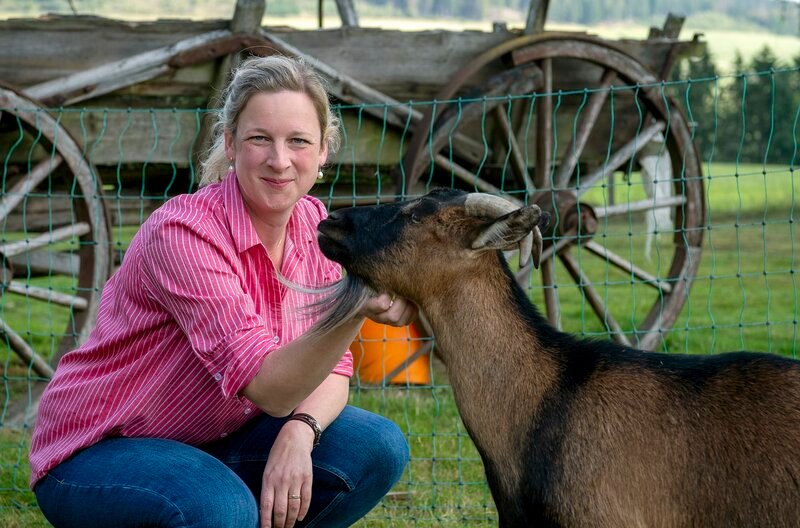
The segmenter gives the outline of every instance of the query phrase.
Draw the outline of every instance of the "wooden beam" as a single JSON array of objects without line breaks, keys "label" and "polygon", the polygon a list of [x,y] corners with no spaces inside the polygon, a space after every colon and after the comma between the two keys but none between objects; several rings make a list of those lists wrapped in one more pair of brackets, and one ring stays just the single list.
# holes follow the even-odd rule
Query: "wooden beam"
[{"label": "wooden beam", "polygon": [[[254,36],[258,37],[266,7],[266,0],[237,0],[230,26],[231,33],[235,35]],[[245,46],[240,46],[216,61],[210,93],[206,106],[210,109],[220,108],[223,104],[222,94],[233,73],[240,63],[242,58],[241,53]],[[210,147],[213,140],[213,115],[206,114],[201,121],[199,135],[199,143],[200,147],[193,152],[195,163],[199,166],[202,156]]]},{"label": "wooden beam", "polygon": [[549,6],[549,0],[531,0],[531,2],[526,19],[526,25],[524,31],[525,34],[534,34],[541,33],[544,29],[545,22]]},{"label": "wooden beam", "polygon": [[197,36],[188,38],[171,45],[142,53],[28,87],[24,93],[46,105],[67,105],[95,97],[154,78],[174,69],[198,63],[241,50],[245,46],[264,44],[262,39],[244,35],[233,35],[230,30],[215,30]]},{"label": "wooden beam", "polygon": [[[268,40],[283,51],[302,59],[328,80],[328,88],[331,93],[343,101],[353,104],[366,104],[363,111],[381,119],[386,118],[388,123],[405,128],[410,113],[412,122],[421,119],[421,113],[383,93],[378,91],[335,69],[329,65],[305,53],[274,34],[262,30],[261,34]],[[375,103],[386,105],[388,112],[384,117],[384,108],[375,105]]]},{"label": "wooden beam", "polygon": [[231,21],[230,28],[233,33],[256,34],[260,28],[266,7],[266,0],[237,0],[232,20]]},{"label": "wooden beam", "polygon": [[343,27],[358,27],[359,25],[358,17],[352,0],[336,0],[336,4]]}]

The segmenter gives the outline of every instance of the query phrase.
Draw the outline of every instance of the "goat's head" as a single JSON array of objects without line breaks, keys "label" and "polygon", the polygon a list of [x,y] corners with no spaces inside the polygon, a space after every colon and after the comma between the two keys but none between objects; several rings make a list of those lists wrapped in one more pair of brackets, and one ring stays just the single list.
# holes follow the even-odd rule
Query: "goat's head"
[{"label": "goat's head", "polygon": [[[501,197],[478,193],[469,194],[458,190],[437,189],[419,198],[404,202],[336,210],[318,226],[319,245],[327,257],[342,264],[348,273],[361,279],[377,291],[390,291],[417,300],[424,289],[430,292],[431,280],[442,281],[455,280],[458,274],[469,272],[470,266],[487,257],[488,251],[507,250],[520,246],[520,259],[523,265],[531,253],[537,267],[542,247],[541,230],[549,222],[549,216],[533,204],[519,208]],[[431,274],[432,269],[438,270],[435,278]]]}]

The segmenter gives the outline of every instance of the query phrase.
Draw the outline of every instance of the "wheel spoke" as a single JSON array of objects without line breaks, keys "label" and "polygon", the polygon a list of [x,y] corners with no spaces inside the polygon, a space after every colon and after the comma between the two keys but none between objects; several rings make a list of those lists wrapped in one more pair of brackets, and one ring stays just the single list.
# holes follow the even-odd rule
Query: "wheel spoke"
[{"label": "wheel spoke", "polygon": [[672,286],[667,282],[643,270],[622,257],[612,252],[600,244],[594,241],[590,241],[581,245],[581,247],[597,255],[606,260],[611,264],[647,284],[659,290],[663,294],[668,294],[672,292]]},{"label": "wheel spoke", "polygon": [[14,207],[29,193],[62,163],[63,159],[60,155],[56,155],[38,163],[31,171],[31,172],[19,181],[10,189],[6,193],[0,201],[0,219],[5,218]]},{"label": "wheel spoke", "polygon": [[34,371],[41,376],[47,378],[51,378],[54,372],[48,363],[40,356],[15,332],[11,329],[3,319],[0,319],[0,334],[4,334],[6,342],[25,363],[31,366]]},{"label": "wheel spoke", "polygon": [[77,310],[85,310],[88,306],[88,302],[82,297],[58,292],[45,288],[30,285],[16,281],[12,281],[6,286],[6,291],[55,304],[70,307]]},{"label": "wheel spoke", "polygon": [[643,200],[634,202],[630,202],[626,204],[612,205],[604,207],[595,207],[595,213],[598,218],[608,217],[625,214],[633,212],[654,210],[655,209],[679,206],[686,204],[686,197],[682,195],[678,195],[672,197],[655,200]]},{"label": "wheel spoke", "polygon": [[609,94],[608,88],[616,81],[618,75],[612,70],[606,69],[602,77],[597,91],[592,94],[582,115],[580,125],[567,146],[564,159],[560,165],[554,180],[557,188],[565,188],[569,183],[570,178],[584,149],[602,108]]},{"label": "wheel spoke", "polygon": [[[503,194],[502,190],[480,178],[479,176],[463,167],[441,154],[435,154],[435,163],[439,166],[450,172],[461,180],[483,192],[495,194]],[[523,204],[518,200],[513,198],[514,203]]]},{"label": "wheel spoke", "polygon": [[44,233],[27,240],[15,241],[0,246],[0,252],[10,257],[23,253],[32,251],[48,245],[61,242],[85,235],[91,232],[91,227],[88,223],[82,222],[73,224],[56,229],[51,232]]},{"label": "wheel spoke", "polygon": [[459,157],[476,164],[480,162],[483,157],[492,155],[492,150],[487,148],[482,142],[473,139],[462,133],[457,133],[452,135],[452,140],[453,150],[458,153]]},{"label": "wheel spoke", "polygon": [[541,262],[541,266],[545,306],[548,319],[553,326],[560,329],[560,308],[556,286],[554,259],[550,258]]},{"label": "wheel spoke", "polygon": [[[540,258],[540,262],[543,262],[549,259],[555,254],[560,252],[574,242],[577,232],[573,228],[565,234],[560,235],[555,243],[547,245],[543,250]],[[532,259],[527,265],[519,269],[515,275],[515,277],[518,283],[522,284],[528,273],[530,273],[533,268]]]},{"label": "wheel spoke", "polygon": [[635,136],[618,151],[611,156],[608,161],[588,176],[580,180],[577,192],[579,197],[591,189],[594,184],[607,175],[612,173],[648,144],[653,137],[664,130],[666,126],[665,122],[661,121],[657,121]]},{"label": "wheel spoke", "polygon": [[49,275],[57,274],[71,276],[77,276],[80,272],[80,256],[74,253],[62,252],[55,252],[44,250],[40,250],[14,256],[9,259],[14,266],[23,269],[27,269],[28,274],[32,276]]},{"label": "wheel spoke", "polygon": [[631,344],[625,335],[622,328],[609,312],[602,299],[596,290],[591,284],[587,276],[581,271],[577,261],[569,251],[559,252],[559,257],[569,273],[578,286],[595,313],[613,336],[616,341],[629,347]]},{"label": "wheel spoke", "polygon": [[538,189],[548,188],[548,178],[550,173],[553,139],[553,126],[552,122],[553,112],[552,90],[553,86],[553,79],[552,60],[548,58],[541,61],[541,68],[543,75],[543,85],[542,90],[545,95],[536,104],[538,110],[536,120],[537,132],[536,151],[535,184]]},{"label": "wheel spoke", "polygon": [[496,106],[501,105],[499,99],[485,99],[482,101],[478,101],[456,105],[445,110],[446,114],[450,114],[449,118],[440,118],[444,125],[440,125],[431,141],[433,145],[451,145],[450,150],[457,153],[459,158],[474,163],[478,163],[485,157],[492,157],[493,153],[491,149],[486,146],[484,141],[472,138],[457,130],[458,124],[478,120],[487,112],[491,111]]},{"label": "wheel spoke", "polygon": [[500,105],[495,110],[496,115],[502,131],[505,135],[507,148],[510,150],[511,158],[517,173],[523,181],[526,190],[529,194],[534,193],[536,189],[532,180],[528,172],[527,164],[522,154],[522,150],[514,132],[506,110],[504,106]]},{"label": "wheel spoke", "polygon": [[501,73],[491,78],[484,93],[480,99],[472,99],[449,106],[444,111],[437,119],[437,128],[432,138],[426,141],[426,151],[432,144],[435,150],[446,144],[451,144],[454,150],[458,153],[458,157],[477,164],[484,158],[494,158],[493,150],[487,148],[484,141],[478,141],[457,130],[459,124],[479,121],[490,112],[502,104],[508,94],[531,93],[542,78],[542,73],[536,65],[528,64]]}]

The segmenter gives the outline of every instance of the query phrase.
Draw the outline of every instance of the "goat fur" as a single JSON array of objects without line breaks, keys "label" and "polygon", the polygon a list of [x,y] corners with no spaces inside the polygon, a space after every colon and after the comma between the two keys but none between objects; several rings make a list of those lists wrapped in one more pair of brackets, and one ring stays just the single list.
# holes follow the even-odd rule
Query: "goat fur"
[{"label": "goat fur", "polygon": [[552,327],[518,286],[499,249],[489,244],[473,248],[474,240],[519,239],[536,225],[518,226],[523,209],[497,219],[470,217],[464,213],[464,194],[456,191],[436,191],[411,202],[338,210],[319,226],[321,250],[376,291],[391,291],[417,302],[429,321],[437,341],[436,352],[446,367],[460,415],[480,454],[502,527],[562,526],[567,527],[692,527],[797,526],[800,522],[800,362],[775,355],[743,352],[714,355],[684,355],[647,352],[599,340],[580,339]]}]

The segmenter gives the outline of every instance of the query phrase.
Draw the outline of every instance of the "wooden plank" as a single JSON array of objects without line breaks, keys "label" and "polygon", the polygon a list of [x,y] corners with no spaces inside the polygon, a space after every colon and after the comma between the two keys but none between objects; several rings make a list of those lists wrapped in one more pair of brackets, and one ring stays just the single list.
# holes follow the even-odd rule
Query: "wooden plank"
[{"label": "wooden plank", "polygon": [[353,0],[336,0],[336,5],[343,27],[355,27],[359,26],[358,16],[354,5]]},{"label": "wooden plank", "polygon": [[460,32],[438,31],[406,32],[359,27],[333,30],[300,31],[268,30],[285,42],[374,89],[402,102],[410,100],[431,100],[462,66],[480,53],[517,35],[511,31],[487,32],[468,31]]},{"label": "wooden plank", "polygon": [[541,33],[544,29],[546,19],[549,8],[549,0],[530,0],[530,5],[527,13],[526,22],[524,30],[524,34],[532,34]]},{"label": "wooden plank", "polygon": [[[401,127],[408,121],[410,113],[412,121],[419,120],[421,114],[410,107],[402,106],[398,101],[383,93],[370,87],[350,76],[338,71],[329,65],[293,46],[284,40],[275,35],[265,32],[264,36],[284,51],[296,57],[300,57],[328,80],[328,89],[341,100],[354,104],[368,104],[363,108],[369,114],[381,118],[385,115],[387,120],[393,125]],[[375,102],[384,107],[375,106]]]},{"label": "wooden plank", "polygon": [[[265,29],[297,48],[355,79],[398,100],[429,100],[463,66],[482,52],[518,36],[520,32],[504,29],[495,32],[434,30],[430,31],[406,32],[373,28],[349,27],[326,30],[302,30],[271,25]],[[26,87],[69,75],[146,52],[173,45],[177,42],[209,32],[229,29],[230,21],[161,20],[153,22],[125,22],[97,17],[50,15],[40,19],[16,19],[0,21],[0,78],[17,86]],[[650,41],[623,39],[615,42],[637,57],[652,70],[658,71],[668,53],[676,46],[679,56],[696,50],[703,45],[699,40],[683,41],[660,39]],[[208,78],[204,88],[208,90]]]},{"label": "wooden plank", "polygon": [[24,90],[25,94],[47,105],[68,105],[91,98],[162,75],[170,68],[197,62],[240,48],[241,37],[231,35],[230,30],[218,30],[185,39],[169,46],[142,53],[28,87]]},{"label": "wooden plank", "polygon": [[229,20],[161,20],[153,22],[129,22],[87,15],[50,15],[34,19],[0,19],[0,78],[16,86],[25,87],[37,84],[170,45],[187,38],[217,30],[228,29]]},{"label": "wooden plank", "polygon": [[256,34],[261,26],[261,24],[266,8],[266,0],[237,0],[232,19],[230,23],[230,29],[232,33],[252,34]]},{"label": "wooden plank", "polygon": [[[304,30],[276,26],[264,28],[293,46],[362,82],[401,101],[430,98],[462,64],[480,52],[517,34],[509,31],[493,33],[473,31],[458,32],[440,31],[407,32],[369,28],[348,27],[329,30]],[[27,87],[169,46],[177,42],[210,32],[228,30],[230,21],[160,21],[149,23],[130,23],[95,17],[50,16],[43,19],[22,19],[0,22],[0,78],[17,86]]]},{"label": "wooden plank", "polygon": [[[56,115],[60,123],[81,145],[87,159],[97,166],[116,166],[129,163],[172,164],[180,168],[188,167],[192,153],[200,150],[199,134],[201,121],[208,112],[201,109],[177,108],[125,109],[111,107],[105,108],[67,109]],[[404,134],[384,125],[382,118],[362,112],[356,107],[342,112],[345,143],[336,155],[330,159],[329,165],[357,163],[376,166],[397,164],[402,158],[401,140]],[[618,92],[615,96],[615,112],[613,120],[606,106],[602,112],[581,156],[581,164],[599,163],[604,159],[610,139],[614,150],[621,147],[623,140],[633,134],[641,125],[630,93]],[[575,109],[580,103],[582,95],[563,96],[556,116],[557,160],[564,155],[569,145],[574,125]],[[27,164],[32,145],[29,137],[27,142],[17,146],[9,161],[22,164]],[[526,147],[531,154],[530,165],[535,163],[536,132],[532,131],[527,136],[520,138],[520,148]],[[459,143],[460,152],[470,152],[479,159],[483,154],[483,142],[479,141],[470,147]],[[0,134],[0,144],[12,144],[18,136],[18,131],[14,129]],[[48,157],[48,153],[41,149],[32,155],[35,162]],[[467,130],[463,132],[480,139],[480,130]],[[410,130],[407,130],[403,149],[408,146]],[[611,138],[611,123],[615,134]]]}]

